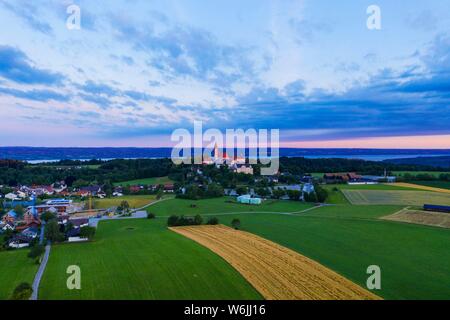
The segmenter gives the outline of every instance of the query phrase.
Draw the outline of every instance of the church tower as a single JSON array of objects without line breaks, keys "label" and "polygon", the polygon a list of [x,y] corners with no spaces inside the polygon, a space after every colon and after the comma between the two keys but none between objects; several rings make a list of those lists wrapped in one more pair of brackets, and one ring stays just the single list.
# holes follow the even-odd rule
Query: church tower
[{"label": "church tower", "polygon": [[217,142],[214,147],[214,159],[216,160],[220,158],[218,147]]}]

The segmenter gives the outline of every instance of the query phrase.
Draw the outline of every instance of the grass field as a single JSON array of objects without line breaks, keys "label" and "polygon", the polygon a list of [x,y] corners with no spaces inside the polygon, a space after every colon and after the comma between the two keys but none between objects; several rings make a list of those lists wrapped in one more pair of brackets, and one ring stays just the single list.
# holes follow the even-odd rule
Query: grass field
[{"label": "grass field", "polygon": [[437,228],[379,220],[378,218],[391,214],[399,210],[399,206],[361,206],[341,205],[320,208],[301,215],[251,214],[219,217],[221,222],[230,225],[232,218],[240,218],[242,229],[256,234],[294,250],[326,266],[364,287],[368,276],[366,272],[368,265],[378,265],[382,269],[382,290],[374,292],[385,299],[450,299],[450,274],[447,269],[450,262],[450,230]]},{"label": "grass field", "polygon": [[262,205],[246,205],[235,202],[233,198],[224,197],[222,198],[217,198],[197,201],[180,199],[174,199],[163,201],[148,208],[147,210],[159,216],[181,215],[190,216],[201,214],[221,214],[245,212],[272,212],[293,213],[302,211],[312,207],[312,205],[300,202],[284,201],[278,201],[272,200],[264,201]]},{"label": "grass field", "polygon": [[31,284],[37,271],[38,267],[34,260],[27,257],[29,250],[18,250],[16,251],[10,251],[0,252],[0,300],[4,300],[9,299],[13,291],[20,283],[25,282]]},{"label": "grass field", "polygon": [[142,185],[158,185],[162,184],[173,183],[172,179],[171,181],[167,176],[165,177],[152,178],[148,178],[140,179],[114,183],[114,186],[123,186]]},{"label": "grass field", "polygon": [[414,175],[414,176],[427,174],[432,175],[438,177],[442,174],[449,174],[450,172],[450,171],[446,172],[423,171],[394,171],[393,174],[397,176],[403,176],[406,174]]},{"label": "grass field", "polygon": [[[89,243],[53,246],[48,265],[43,278],[40,293],[41,299],[104,299],[108,300],[115,299],[159,299],[163,300],[170,299],[261,299],[259,293],[236,271],[222,259],[207,249],[167,229],[165,219],[158,220],[122,220],[101,222],[98,229],[95,242]],[[78,265],[81,269],[81,290],[68,290],[66,286],[67,277],[66,268],[71,265]]]},{"label": "grass field", "polygon": [[156,201],[156,196],[152,195],[137,195],[133,196],[126,196],[114,198],[96,199],[93,201],[94,209],[105,209],[119,206],[122,201],[127,201],[131,208],[140,208],[153,202]]},{"label": "grass field", "polygon": [[398,191],[390,190],[392,191],[374,190],[343,190],[343,192],[346,197],[352,204],[359,205],[398,205],[421,206],[425,204],[450,205],[450,197],[448,194],[442,193],[423,191]]},{"label": "grass field", "polygon": [[234,267],[268,300],[369,300],[380,299],[376,295],[348,280],[331,270],[308,258],[280,245],[251,233],[236,230],[222,225],[216,226],[197,226],[172,228],[173,231],[183,235],[205,246],[222,257]]}]

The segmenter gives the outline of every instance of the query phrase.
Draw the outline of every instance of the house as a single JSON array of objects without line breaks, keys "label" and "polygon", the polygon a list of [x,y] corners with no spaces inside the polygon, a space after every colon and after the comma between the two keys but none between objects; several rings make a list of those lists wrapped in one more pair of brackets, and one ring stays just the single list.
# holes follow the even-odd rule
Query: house
[{"label": "house", "polygon": [[241,173],[251,175],[255,174],[252,166],[239,165],[239,167],[238,165],[234,171],[237,173]]},{"label": "house", "polygon": [[309,194],[313,193],[315,191],[314,186],[312,183],[305,183],[303,186],[303,187],[302,191]]},{"label": "house", "polygon": [[76,208],[73,204],[73,200],[59,199],[54,199],[47,201],[45,204],[41,205],[28,207],[28,211],[32,210],[36,211],[38,215],[43,213],[45,212],[49,212],[57,214],[62,214],[74,212]]},{"label": "house", "polygon": [[97,185],[96,186],[92,186],[84,187],[80,188],[80,189],[77,194],[78,195],[82,197],[92,196],[96,196],[100,193],[101,195],[102,191],[102,187]]},{"label": "house", "polygon": [[302,185],[286,185],[284,186],[275,186],[274,189],[277,190],[293,191],[297,191],[301,192],[303,188]]},{"label": "house", "polygon": [[173,193],[174,191],[174,184],[165,184],[164,187],[164,192]]},{"label": "house", "polygon": [[57,217],[58,223],[60,225],[65,225],[69,222],[70,216],[68,215],[61,215]]},{"label": "house", "polygon": [[70,230],[66,233],[67,239],[68,237],[68,242],[78,242],[89,241],[87,240],[89,239],[80,237],[80,228],[75,228]]},{"label": "house", "polygon": [[20,200],[20,198],[14,193],[9,193],[5,195],[5,199],[13,201],[16,200]]},{"label": "house", "polygon": [[129,189],[131,193],[137,193],[141,191],[141,186],[135,185],[131,186],[130,185]]},{"label": "house", "polygon": [[46,205],[52,206],[55,205],[69,205],[73,203],[73,201],[72,200],[62,199],[51,199],[46,202]]},{"label": "house", "polygon": [[[57,214],[63,214],[72,210],[72,206],[70,205],[60,204],[62,205],[50,205],[44,204],[46,205],[41,205],[35,206],[35,210],[37,210],[38,214],[41,214],[45,212],[49,212]],[[30,209],[32,208],[27,208]]]},{"label": "house", "polygon": [[38,236],[38,229],[34,227],[30,227],[21,232],[21,234],[29,238],[34,239]]},{"label": "house", "polygon": [[380,183],[384,182],[391,183],[395,183],[397,178],[396,176],[378,176],[370,175],[361,176],[364,181],[375,183]]},{"label": "house", "polygon": [[60,194],[66,190],[67,188],[67,186],[64,181],[62,181],[58,183],[54,183],[52,186],[53,189],[55,193]]},{"label": "house", "polygon": [[362,177],[361,176],[356,174],[357,173],[326,173],[323,177],[327,184],[328,183],[340,183],[355,182],[359,181]]},{"label": "house", "polygon": [[81,228],[89,226],[89,219],[85,218],[81,218],[79,219],[70,219],[69,222],[72,223],[72,224],[75,229],[77,228]]},{"label": "house", "polygon": [[262,203],[262,199],[260,198],[252,198],[251,195],[243,195],[236,198],[239,203],[246,204],[257,205],[261,205]]},{"label": "house", "polygon": [[22,248],[29,247],[31,242],[33,242],[34,239],[29,237],[22,234],[19,234],[15,235],[10,239],[8,245],[10,246],[9,247],[18,249]]},{"label": "house", "polygon": [[14,210],[10,210],[8,213],[3,216],[3,222],[7,223],[8,222],[14,223],[16,220],[18,216],[16,212]]},{"label": "house", "polygon": [[7,223],[2,223],[3,226],[1,227],[2,231],[6,232],[6,231],[10,230],[11,231],[15,231],[15,224],[10,222],[5,222]]},{"label": "house", "polygon": [[29,211],[25,214],[24,215],[24,221],[27,226],[37,226],[41,225],[41,222],[38,216],[34,214],[32,214],[34,213]]}]

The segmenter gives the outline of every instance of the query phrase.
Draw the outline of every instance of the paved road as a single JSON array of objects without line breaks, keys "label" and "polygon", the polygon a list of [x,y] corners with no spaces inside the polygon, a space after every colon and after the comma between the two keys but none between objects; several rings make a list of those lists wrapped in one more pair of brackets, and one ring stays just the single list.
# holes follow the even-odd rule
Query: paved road
[{"label": "paved road", "polygon": [[46,267],[49,257],[51,247],[50,243],[45,247],[45,251],[44,256],[37,273],[35,276],[32,286],[33,290],[32,296],[31,296],[30,300],[38,300],[38,296],[39,286]]},{"label": "paved road", "polygon": [[116,216],[110,217],[104,216],[100,218],[91,218],[89,221],[89,225],[96,228],[98,227],[98,223],[103,220],[107,221],[112,220],[117,220],[138,219],[146,219],[147,217],[147,212],[145,211],[141,211],[151,206],[155,205],[160,202],[172,199],[174,198],[166,198],[154,202],[147,205],[141,208],[130,211],[131,215],[130,217],[126,217]]},{"label": "paved road", "polygon": [[39,241],[39,245],[40,244],[42,245],[44,242],[45,226],[46,222],[44,221],[42,221],[41,230]]}]

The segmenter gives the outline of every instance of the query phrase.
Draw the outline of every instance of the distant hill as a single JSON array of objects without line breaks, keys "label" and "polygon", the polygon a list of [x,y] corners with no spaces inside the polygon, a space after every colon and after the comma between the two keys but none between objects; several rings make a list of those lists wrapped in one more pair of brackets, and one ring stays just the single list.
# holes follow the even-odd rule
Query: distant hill
[{"label": "distant hill", "polygon": [[[120,159],[151,158],[170,158],[172,152],[172,148],[88,148],[28,147],[0,147],[0,159],[31,160],[79,160],[102,159]],[[385,159],[439,156],[450,156],[450,150],[434,150],[412,149],[408,150],[382,149],[312,149],[280,148],[280,156],[289,157],[322,158],[337,158],[360,159],[376,161],[380,161]],[[246,152],[247,156],[249,151],[247,148]]]},{"label": "distant hill", "polygon": [[408,158],[396,159],[384,160],[384,162],[389,163],[400,165],[418,165],[429,166],[433,167],[438,168],[450,169],[450,156],[439,156],[435,157],[424,157]]}]

